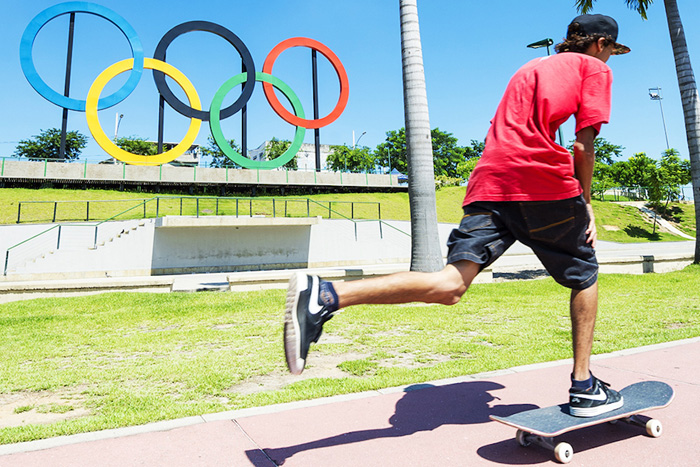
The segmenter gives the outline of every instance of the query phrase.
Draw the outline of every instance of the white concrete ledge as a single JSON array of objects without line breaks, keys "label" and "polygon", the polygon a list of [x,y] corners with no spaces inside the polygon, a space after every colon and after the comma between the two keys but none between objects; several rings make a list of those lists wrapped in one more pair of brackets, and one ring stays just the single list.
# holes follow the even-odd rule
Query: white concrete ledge
[{"label": "white concrete ledge", "polygon": [[155,227],[160,228],[212,227],[254,227],[277,226],[287,227],[292,226],[309,226],[319,224],[321,220],[321,216],[296,218],[284,217],[254,217],[226,216],[204,216],[200,217],[190,216],[166,216],[157,219]]}]

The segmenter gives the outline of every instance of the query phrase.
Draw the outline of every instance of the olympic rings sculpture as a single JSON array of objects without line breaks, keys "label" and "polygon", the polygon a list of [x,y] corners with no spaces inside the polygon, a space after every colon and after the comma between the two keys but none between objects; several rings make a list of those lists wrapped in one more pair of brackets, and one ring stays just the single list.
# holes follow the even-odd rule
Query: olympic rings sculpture
[{"label": "olympic rings sculpture", "polygon": [[[144,57],[143,47],[135,30],[125,19],[110,9],[93,3],[73,1],[58,4],[41,12],[29,23],[22,36],[20,44],[20,61],[22,69],[31,86],[44,98],[61,108],[85,112],[88,127],[98,145],[114,158],[132,165],[161,165],[176,159],[189,149],[197,137],[202,121],[208,121],[213,138],[224,154],[237,164],[245,168],[273,169],[282,166],[293,158],[302,145],[306,129],[318,129],[335,121],[343,112],[348,102],[349,88],[347,73],[338,57],[325,45],[312,39],[301,37],[290,38],[277,44],[265,59],[262,72],[256,72],[251,54],[241,39],[223,26],[208,21],[190,21],[174,27],[162,37],[155,50],[153,59]],[[116,26],[128,40],[133,58],[119,61],[101,72],[92,84],[84,101],[64,96],[47,85],[39,75],[33,62],[32,51],[36,37],[43,26],[56,17],[73,13],[87,13],[104,18]],[[98,111],[114,106],[125,99],[133,92],[140,80],[144,69],[152,70],[158,92],[173,109],[191,120],[185,136],[174,148],[157,155],[147,156],[130,153],[120,148],[106,135],[99,122]],[[245,72],[233,76],[220,86],[207,110],[203,110],[199,97],[193,85],[183,73],[165,61],[166,50],[176,37],[191,31],[203,31],[217,35],[231,44],[241,57]],[[270,161],[254,161],[235,151],[228,143],[221,128],[221,120],[240,112],[251,97],[257,82],[261,82],[267,101],[278,116],[297,128],[291,145],[282,155]],[[306,119],[301,102],[290,87],[272,74],[274,63],[280,54],[291,47],[306,47],[321,53],[333,66],[340,84],[340,94],[337,104],[327,116],[316,119]],[[107,83],[120,74],[129,71],[129,76],[121,88],[107,97],[100,97]],[[188,103],[184,103],[173,94],[165,79],[166,74],[184,90]],[[224,99],[237,85],[242,85],[241,95],[233,104],[222,109]],[[280,102],[272,88],[278,89],[290,103],[294,113],[289,112]]]}]

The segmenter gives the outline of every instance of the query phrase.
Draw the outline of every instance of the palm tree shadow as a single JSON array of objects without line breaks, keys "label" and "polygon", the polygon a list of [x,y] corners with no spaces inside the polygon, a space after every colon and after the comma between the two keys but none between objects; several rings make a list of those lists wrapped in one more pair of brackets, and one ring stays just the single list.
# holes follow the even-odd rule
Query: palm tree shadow
[{"label": "palm tree shadow", "polygon": [[[442,386],[435,386],[428,384],[413,385],[405,389],[405,394],[396,404],[395,412],[389,419],[390,427],[355,431],[291,446],[263,449],[267,456],[278,465],[283,465],[285,461],[300,452],[316,449],[364,442],[381,438],[397,438],[424,431],[431,431],[443,425],[465,425],[487,423],[490,415],[505,416],[536,407],[532,405],[497,405],[492,407],[488,404],[497,398],[488,392],[505,388],[501,384],[484,381],[475,381]],[[260,465],[260,450],[250,450],[245,452],[253,465]]]}]

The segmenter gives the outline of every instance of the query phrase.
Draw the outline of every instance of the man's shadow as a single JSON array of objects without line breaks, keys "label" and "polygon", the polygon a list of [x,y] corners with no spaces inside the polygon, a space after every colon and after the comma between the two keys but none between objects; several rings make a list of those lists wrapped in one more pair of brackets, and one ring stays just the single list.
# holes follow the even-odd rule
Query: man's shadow
[{"label": "man's shadow", "polygon": [[[363,442],[381,438],[394,438],[408,436],[418,432],[431,431],[443,425],[460,425],[479,424],[489,422],[489,415],[507,416],[525,410],[537,408],[533,405],[496,405],[492,407],[488,404],[497,398],[488,392],[505,388],[497,383],[485,381],[474,381],[441,386],[434,386],[430,384],[420,384],[407,387],[404,395],[396,404],[395,412],[389,419],[390,427],[350,432],[292,446],[263,449],[267,456],[278,465],[282,465],[288,459],[300,452],[322,448]],[[250,450],[245,452],[253,465],[263,465],[259,450]]]}]

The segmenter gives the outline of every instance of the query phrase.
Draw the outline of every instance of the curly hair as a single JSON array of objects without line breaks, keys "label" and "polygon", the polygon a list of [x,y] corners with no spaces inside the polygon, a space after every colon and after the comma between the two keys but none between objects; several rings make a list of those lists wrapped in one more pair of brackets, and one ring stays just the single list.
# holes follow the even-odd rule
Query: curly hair
[{"label": "curly hair", "polygon": [[566,39],[562,42],[556,45],[555,49],[557,53],[566,52],[573,52],[584,53],[587,51],[591,44],[595,43],[601,38],[605,39],[604,45],[606,46],[615,44],[615,40],[612,36],[605,34],[596,34],[586,35],[582,29],[581,24],[577,22],[573,22],[568,26]]}]

